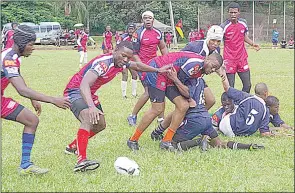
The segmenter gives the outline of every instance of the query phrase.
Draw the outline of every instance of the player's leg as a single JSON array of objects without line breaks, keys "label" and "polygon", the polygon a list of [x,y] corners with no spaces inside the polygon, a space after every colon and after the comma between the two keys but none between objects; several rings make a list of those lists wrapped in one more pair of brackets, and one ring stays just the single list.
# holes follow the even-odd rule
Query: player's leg
[{"label": "player's leg", "polygon": [[164,111],[163,110],[165,107],[164,99],[165,97],[165,92],[153,87],[150,86],[148,87],[149,91],[149,97],[151,101],[151,108],[146,112],[145,113],[135,131],[131,138],[127,141],[127,144],[130,149],[134,150],[138,150],[139,148],[138,141],[141,135],[145,130],[160,113]]},{"label": "player's leg", "polygon": [[234,87],[235,83],[235,74],[227,73],[226,76],[227,74],[227,78],[229,82],[229,85],[232,87]]},{"label": "player's leg", "polygon": [[121,86],[122,92],[122,96],[125,100],[127,97],[126,95],[127,91],[127,86],[128,74],[128,70],[126,67],[122,72],[122,77]]},{"label": "player's leg", "polygon": [[138,113],[142,108],[148,100],[149,98],[148,88],[144,81],[142,81],[143,87],[144,85],[144,90],[145,90],[143,94],[140,97],[135,105],[133,109],[132,114],[127,117],[127,120],[130,126],[134,126],[136,125],[137,115]]},{"label": "player's leg", "polygon": [[234,60],[226,60],[224,61],[226,69],[226,73],[229,83],[231,87],[234,87],[235,83],[235,75],[237,71],[237,67],[238,63]]},{"label": "player's leg", "polygon": [[234,137],[235,135],[232,129],[230,122],[230,117],[231,113],[228,114],[222,118],[222,120],[220,122],[219,126],[219,130],[225,135],[229,137]]},{"label": "player's leg", "polygon": [[87,64],[88,60],[88,55],[86,50],[84,53],[84,65]]},{"label": "player's leg", "polygon": [[22,151],[21,162],[20,166],[18,170],[21,175],[32,174],[43,174],[48,172],[50,170],[41,168],[35,165],[31,162],[31,151],[34,143],[35,135],[36,130],[39,123],[39,120],[37,116],[32,113],[32,112],[21,105],[17,103],[11,99],[2,97],[1,100],[1,115],[4,119],[18,122],[24,125],[24,128],[22,136]]},{"label": "player's leg", "polygon": [[83,67],[82,63],[84,58],[84,51],[82,50],[80,51],[79,52],[80,56],[79,63],[79,67],[82,68]]},{"label": "player's leg", "polygon": [[220,148],[229,148],[234,150],[237,149],[245,149],[249,150],[260,149],[264,149],[264,147],[263,145],[255,144],[245,144],[237,142],[231,141],[225,142],[227,141],[222,141],[218,136],[209,140],[209,144],[213,147]]},{"label": "player's leg", "polygon": [[163,135],[164,131],[168,128],[171,123],[173,112],[170,112],[161,123],[158,124],[157,128],[152,131],[151,136],[152,140],[156,141],[161,140],[162,140],[164,136]]},{"label": "player's leg", "polygon": [[250,93],[251,87],[251,81],[250,74],[250,70],[249,70],[245,72],[238,72],[238,74],[242,82],[243,86],[242,91],[249,93]]},{"label": "player's leg", "polygon": [[211,90],[207,85],[204,89],[204,90],[205,106],[208,111],[213,105],[214,105],[216,101],[215,102],[215,98]]},{"label": "player's leg", "polygon": [[129,69],[131,73],[132,78],[131,82],[132,88],[132,96],[135,97],[137,96],[137,72],[131,69]]}]

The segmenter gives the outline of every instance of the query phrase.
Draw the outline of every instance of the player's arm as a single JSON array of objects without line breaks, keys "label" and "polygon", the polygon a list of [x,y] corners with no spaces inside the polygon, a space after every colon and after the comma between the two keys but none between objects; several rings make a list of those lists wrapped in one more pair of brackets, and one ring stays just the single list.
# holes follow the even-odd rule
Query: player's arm
[{"label": "player's arm", "polygon": [[78,35],[77,44],[80,46],[82,46],[81,42],[82,36],[81,34]]},{"label": "player's arm", "polygon": [[126,67],[136,71],[147,72],[151,72],[164,73],[169,71],[169,69],[173,66],[171,65],[166,65],[160,68],[155,68],[145,64],[141,62],[136,62],[130,61],[128,65]]},{"label": "player's arm", "polygon": [[103,42],[106,47],[106,42],[105,33],[103,33]]},{"label": "player's arm", "polygon": [[[190,98],[190,94],[189,87],[188,87],[181,82],[178,77],[175,68],[172,68],[171,71],[170,70],[167,74],[167,77],[173,81],[175,85],[178,89],[182,96],[183,96],[188,99]],[[185,74],[184,72],[183,74]]]},{"label": "player's arm", "polygon": [[261,124],[259,126],[260,135],[263,137],[267,137],[274,136],[274,135],[270,130],[268,125],[269,123],[269,116],[270,118],[269,110],[266,110],[264,119],[262,119]]},{"label": "player's arm", "polygon": [[244,37],[244,41],[250,45],[250,46],[254,46],[252,47],[257,51],[261,50],[260,49],[260,46],[259,45],[254,43],[249,37],[247,33],[246,33]]},{"label": "player's arm", "polygon": [[225,92],[226,92],[228,91],[230,87],[229,82],[227,78],[225,69],[222,65],[217,71],[216,69],[216,73],[220,76],[222,80],[222,84]]},{"label": "player's arm", "polygon": [[280,125],[281,127],[286,129],[290,129],[294,130],[295,129],[291,126],[290,126],[285,123],[284,123]]},{"label": "player's arm", "polygon": [[162,55],[164,55],[168,54],[168,50],[166,45],[163,39],[161,40],[160,41],[158,47]]},{"label": "player's arm", "polygon": [[51,103],[58,107],[65,109],[70,107],[70,103],[68,99],[67,98],[59,97],[53,97],[45,95],[41,93],[35,91],[31,89],[25,84],[24,79],[20,76],[15,76],[17,77],[13,77],[9,78],[9,80],[14,87],[21,96],[34,100],[40,101],[48,103]]},{"label": "player's arm", "polygon": [[92,37],[89,37],[89,40],[93,43],[95,44],[96,43]]}]

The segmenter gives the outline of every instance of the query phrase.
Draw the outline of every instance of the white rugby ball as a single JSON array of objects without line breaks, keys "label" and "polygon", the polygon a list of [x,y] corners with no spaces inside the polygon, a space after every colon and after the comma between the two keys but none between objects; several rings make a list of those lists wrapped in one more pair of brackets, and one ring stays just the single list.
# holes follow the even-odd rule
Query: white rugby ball
[{"label": "white rugby ball", "polygon": [[138,164],[133,160],[130,159],[126,157],[118,157],[115,162],[114,165],[114,166],[116,170],[119,174],[130,175],[134,176],[139,175],[140,172]]}]

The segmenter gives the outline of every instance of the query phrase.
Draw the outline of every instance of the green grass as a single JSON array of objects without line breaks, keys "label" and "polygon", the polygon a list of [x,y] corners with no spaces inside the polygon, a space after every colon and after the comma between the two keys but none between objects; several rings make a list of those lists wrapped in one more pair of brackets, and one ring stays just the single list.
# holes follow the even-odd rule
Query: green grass
[{"label": "green grass", "polygon": [[[43,111],[40,117],[40,123],[36,134],[36,138],[32,153],[32,159],[37,165],[50,168],[50,172],[43,176],[18,176],[17,169],[20,162],[22,125],[10,121],[2,120],[2,192],[9,192],[96,192],[109,191],[113,192],[144,191],[151,191],[202,192],[207,191],[222,192],[226,191],[241,192],[247,191],[268,192],[294,191],[294,138],[287,137],[261,138],[258,133],[250,137],[235,137],[236,141],[247,143],[253,142],[263,144],[267,149],[256,151],[238,151],[211,149],[205,153],[200,153],[199,149],[195,149],[182,153],[172,153],[161,151],[158,142],[153,142],[150,138],[150,133],[156,125],[156,121],[148,128],[139,141],[142,148],[138,153],[132,153],[126,145],[126,141],[132,134],[135,129],[128,126],[126,119],[136,101],[131,98],[131,84],[128,82],[128,100],[122,100],[120,84],[122,75],[118,75],[114,80],[100,89],[98,93],[104,110],[107,123],[107,129],[89,141],[88,150],[88,158],[100,161],[101,166],[98,170],[87,173],[74,173],[73,168],[76,162],[76,156],[64,155],[65,146],[75,137],[79,123],[69,110],[64,111],[49,104],[43,104]],[[294,121],[294,50],[263,50],[256,52],[251,49],[249,53],[249,63],[251,68],[252,84],[263,82],[268,84],[271,94],[277,96],[280,100],[280,112],[282,119],[293,126]],[[21,70],[26,83],[35,90],[54,96],[62,95],[63,90],[69,79],[78,69],[78,52],[71,50],[50,50],[42,51],[36,50],[30,58],[23,58]],[[124,176],[117,174],[113,166],[115,159],[120,156],[126,156],[133,159],[139,164],[141,171],[140,176],[134,177]],[[220,104],[220,97],[222,90],[220,78],[214,74],[205,78],[216,97],[217,103],[210,112],[214,111]],[[5,90],[5,96],[10,96],[33,111],[29,100],[21,97],[16,93],[15,89],[10,86]],[[89,50],[89,59],[100,53],[98,50]],[[166,112],[171,111],[173,106],[167,101]],[[139,115],[139,119],[148,108],[150,104],[147,104]],[[237,76],[236,88],[241,88],[241,83]],[[139,82],[137,92],[142,94],[143,90]],[[228,139],[222,135],[221,139]]]}]

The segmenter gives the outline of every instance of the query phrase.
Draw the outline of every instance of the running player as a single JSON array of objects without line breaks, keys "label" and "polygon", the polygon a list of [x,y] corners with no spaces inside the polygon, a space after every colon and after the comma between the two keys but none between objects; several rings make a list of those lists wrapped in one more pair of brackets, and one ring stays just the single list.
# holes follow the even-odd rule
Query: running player
[{"label": "running player", "polygon": [[48,96],[35,91],[28,87],[20,73],[21,57],[27,57],[31,55],[34,49],[34,43],[36,39],[36,34],[28,25],[21,25],[14,29],[13,41],[14,40],[13,47],[3,50],[1,54],[2,57],[1,62],[1,118],[8,120],[15,121],[24,125],[24,128],[22,136],[22,150],[21,163],[18,171],[21,175],[32,174],[41,174],[46,173],[50,170],[43,168],[41,168],[31,162],[31,152],[34,142],[35,134],[39,121],[38,117],[31,112],[31,111],[15,101],[13,99],[4,97],[4,91],[10,83],[17,91],[22,96],[31,99],[32,105],[36,111],[38,116],[41,114],[41,105],[38,101],[54,104],[56,106],[64,109],[69,108],[70,104],[66,98]]},{"label": "running player", "polygon": [[95,45],[95,41],[90,37],[89,36],[89,31],[87,28],[85,31],[82,29],[81,28],[80,34],[79,34],[77,42],[78,46],[77,48],[80,55],[79,67],[81,68],[83,67],[82,64],[84,58],[84,64],[87,64],[87,45],[88,39],[92,41]]},{"label": "running player", "polygon": [[113,33],[111,31],[111,27],[108,25],[109,26],[106,26],[104,34],[103,32],[103,36],[102,49],[104,54],[109,53],[111,53],[113,49],[113,42],[112,44]]}]

